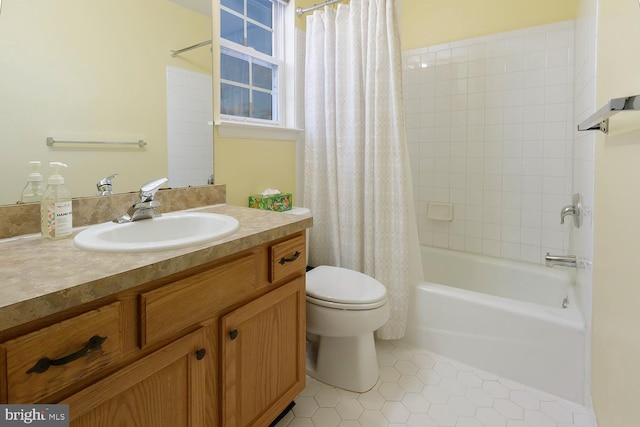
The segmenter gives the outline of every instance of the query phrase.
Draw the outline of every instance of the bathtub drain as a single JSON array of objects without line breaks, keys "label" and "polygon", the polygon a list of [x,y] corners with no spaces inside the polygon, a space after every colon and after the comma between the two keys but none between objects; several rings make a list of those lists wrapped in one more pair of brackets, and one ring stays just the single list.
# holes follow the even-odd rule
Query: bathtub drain
[{"label": "bathtub drain", "polygon": [[564,309],[568,307],[568,296],[567,296],[565,297],[564,298],[562,304],[562,308]]}]

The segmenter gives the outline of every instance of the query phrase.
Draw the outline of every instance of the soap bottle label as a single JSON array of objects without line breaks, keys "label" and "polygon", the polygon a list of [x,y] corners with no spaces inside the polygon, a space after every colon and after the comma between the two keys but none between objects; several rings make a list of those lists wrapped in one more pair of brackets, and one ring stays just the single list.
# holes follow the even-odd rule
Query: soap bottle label
[{"label": "soap bottle label", "polygon": [[70,235],[72,232],[72,201],[66,201],[64,202],[48,203],[46,206],[46,215],[42,220],[47,222],[43,226],[43,234],[49,238],[58,238]]}]

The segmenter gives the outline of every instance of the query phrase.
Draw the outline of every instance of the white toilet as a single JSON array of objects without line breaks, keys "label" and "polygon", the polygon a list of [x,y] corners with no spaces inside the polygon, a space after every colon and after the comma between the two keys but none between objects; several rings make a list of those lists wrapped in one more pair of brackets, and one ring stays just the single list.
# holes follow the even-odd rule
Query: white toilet
[{"label": "white toilet", "polygon": [[[307,364],[306,369],[308,375],[330,385],[356,392],[364,392],[370,390],[377,382],[379,374],[373,332],[385,324],[389,317],[389,311],[386,289],[380,282],[362,273],[344,268],[329,266],[319,266],[306,273]],[[287,213],[302,214],[311,212],[305,208],[296,208]]]}]

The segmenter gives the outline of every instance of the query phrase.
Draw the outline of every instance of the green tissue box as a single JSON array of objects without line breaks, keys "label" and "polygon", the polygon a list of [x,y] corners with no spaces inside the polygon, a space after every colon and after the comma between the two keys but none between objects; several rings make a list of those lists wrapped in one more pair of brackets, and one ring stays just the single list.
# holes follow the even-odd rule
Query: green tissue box
[{"label": "green tissue box", "polygon": [[292,193],[279,193],[281,194],[265,195],[258,194],[249,196],[248,207],[253,208],[280,212],[290,210],[292,209]]}]

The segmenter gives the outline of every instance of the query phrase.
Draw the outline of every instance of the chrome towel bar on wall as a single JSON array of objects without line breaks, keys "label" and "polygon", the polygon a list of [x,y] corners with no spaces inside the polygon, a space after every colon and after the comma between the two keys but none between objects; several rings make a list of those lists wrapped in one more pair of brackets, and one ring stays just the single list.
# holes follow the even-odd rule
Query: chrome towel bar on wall
[{"label": "chrome towel bar on wall", "polygon": [[621,111],[635,111],[640,110],[640,95],[633,96],[616,98],[611,99],[608,103],[578,125],[578,131],[599,130],[607,134],[608,132],[609,117]]},{"label": "chrome towel bar on wall", "polygon": [[140,140],[136,142],[124,142],[102,141],[68,141],[56,140],[52,137],[46,137],[46,145],[52,147],[57,143],[70,144],[88,144],[111,145],[134,145],[140,148],[144,148],[147,144],[144,140]]}]

